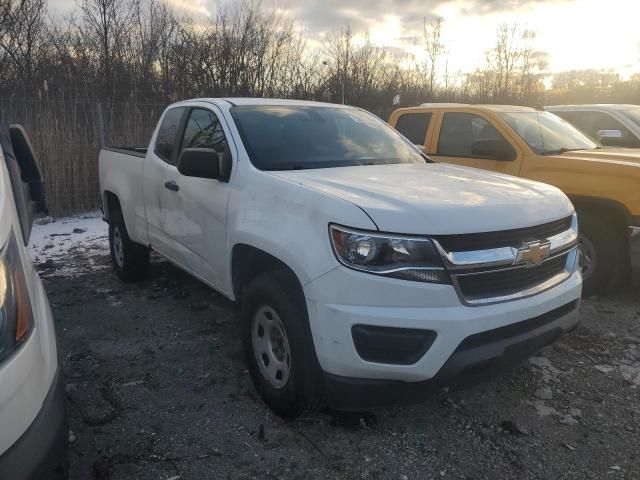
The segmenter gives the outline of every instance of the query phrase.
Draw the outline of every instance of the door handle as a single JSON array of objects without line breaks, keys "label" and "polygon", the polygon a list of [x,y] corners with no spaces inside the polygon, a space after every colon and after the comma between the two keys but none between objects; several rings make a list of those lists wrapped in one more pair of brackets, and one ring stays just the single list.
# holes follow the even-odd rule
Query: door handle
[{"label": "door handle", "polygon": [[179,191],[179,185],[174,181],[168,181],[164,183],[164,187],[170,190],[175,191]]}]

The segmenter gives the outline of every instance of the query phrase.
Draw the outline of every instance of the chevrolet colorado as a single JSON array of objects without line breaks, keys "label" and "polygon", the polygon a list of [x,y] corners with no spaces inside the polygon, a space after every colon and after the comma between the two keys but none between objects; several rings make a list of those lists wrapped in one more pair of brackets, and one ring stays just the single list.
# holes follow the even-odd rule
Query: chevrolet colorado
[{"label": "chevrolet colorado", "polygon": [[229,98],[191,100],[170,105],[163,114],[147,148],[105,148],[100,153],[100,182],[115,272],[126,282],[146,275],[150,248],[240,305],[242,340],[251,376],[264,401],[279,415],[292,418],[326,403],[340,410],[415,400],[436,386],[471,380],[530,355],[576,325],[582,277],[577,268],[577,222],[571,202],[555,187],[514,177],[433,162],[387,124],[366,111],[346,106],[286,100]]},{"label": "chevrolet colorado", "polygon": [[580,227],[580,259],[585,295],[608,290],[619,285],[630,271],[632,243],[640,240],[640,153],[630,149],[604,148],[588,138],[569,124],[553,114],[526,107],[501,105],[476,105],[435,103],[395,110],[388,122],[415,143],[419,144],[430,157],[437,161],[480,168],[548,183],[561,189],[572,201],[578,214]]}]

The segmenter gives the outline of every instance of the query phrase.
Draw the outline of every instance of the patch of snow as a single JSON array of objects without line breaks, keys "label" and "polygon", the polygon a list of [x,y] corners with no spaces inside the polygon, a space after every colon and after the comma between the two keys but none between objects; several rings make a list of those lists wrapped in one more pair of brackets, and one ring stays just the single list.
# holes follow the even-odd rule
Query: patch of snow
[{"label": "patch of snow", "polygon": [[30,247],[32,259],[36,266],[47,264],[53,266],[48,270],[54,275],[75,275],[82,272],[92,271],[105,268],[102,264],[98,265],[94,260],[94,256],[103,256],[109,253],[108,238],[108,226],[102,219],[102,213],[97,211],[67,217],[42,219],[35,221],[30,239]]}]

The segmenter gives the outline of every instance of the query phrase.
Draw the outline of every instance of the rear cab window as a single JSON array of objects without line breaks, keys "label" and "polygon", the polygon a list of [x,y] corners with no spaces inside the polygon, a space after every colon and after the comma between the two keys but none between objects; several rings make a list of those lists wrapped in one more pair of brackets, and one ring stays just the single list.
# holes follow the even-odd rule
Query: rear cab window
[{"label": "rear cab window", "polygon": [[428,128],[431,120],[432,114],[431,112],[415,112],[411,113],[404,113],[399,116],[396,122],[395,129],[403,135],[415,145],[425,145]]},{"label": "rear cab window", "polygon": [[167,111],[164,117],[157,136],[154,151],[155,154],[164,161],[172,165],[176,165],[177,161],[177,150],[176,146],[178,133],[187,107],[176,107]]}]

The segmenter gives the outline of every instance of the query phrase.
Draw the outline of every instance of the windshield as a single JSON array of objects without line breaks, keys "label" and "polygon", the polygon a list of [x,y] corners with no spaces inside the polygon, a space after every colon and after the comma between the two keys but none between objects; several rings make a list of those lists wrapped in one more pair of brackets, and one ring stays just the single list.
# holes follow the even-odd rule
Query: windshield
[{"label": "windshield", "polygon": [[507,112],[499,114],[508,124],[529,146],[537,154],[552,154],[575,150],[596,149],[598,145],[560,118],[548,112]]},{"label": "windshield", "polygon": [[263,170],[284,170],[406,163],[425,163],[424,157],[387,124],[367,112],[351,108],[300,106],[237,106],[232,108],[231,112],[251,160],[256,167]]},{"label": "windshield", "polygon": [[622,110],[625,116],[626,116],[637,125],[640,126],[640,107],[636,107],[638,108],[633,108]]}]

